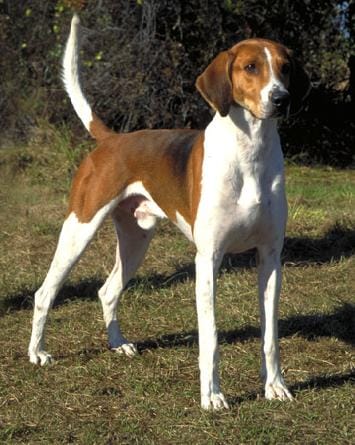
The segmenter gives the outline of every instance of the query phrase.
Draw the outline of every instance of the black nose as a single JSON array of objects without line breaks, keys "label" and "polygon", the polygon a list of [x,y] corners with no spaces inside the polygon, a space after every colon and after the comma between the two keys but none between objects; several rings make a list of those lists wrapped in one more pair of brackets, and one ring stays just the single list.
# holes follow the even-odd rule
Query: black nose
[{"label": "black nose", "polygon": [[271,101],[273,105],[279,109],[283,109],[287,107],[289,105],[290,101],[290,94],[285,90],[277,90],[272,93],[271,97]]}]

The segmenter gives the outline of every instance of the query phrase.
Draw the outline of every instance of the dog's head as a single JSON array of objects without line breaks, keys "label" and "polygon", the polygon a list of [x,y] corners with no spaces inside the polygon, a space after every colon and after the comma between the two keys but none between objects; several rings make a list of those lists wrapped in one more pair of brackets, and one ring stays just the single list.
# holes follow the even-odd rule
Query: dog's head
[{"label": "dog's head", "polygon": [[308,77],[301,64],[294,59],[291,51],[281,44],[266,39],[251,39],[240,42],[229,50],[220,53],[197,79],[196,87],[208,103],[223,116],[227,115],[232,104],[240,106],[248,110],[257,118],[261,119],[274,118],[284,115],[297,113],[300,109],[304,100],[309,93],[311,85]]}]

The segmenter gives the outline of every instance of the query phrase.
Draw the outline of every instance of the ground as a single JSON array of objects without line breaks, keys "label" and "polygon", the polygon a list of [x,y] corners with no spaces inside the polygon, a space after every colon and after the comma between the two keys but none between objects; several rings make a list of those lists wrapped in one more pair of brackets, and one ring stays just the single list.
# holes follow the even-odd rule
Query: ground
[{"label": "ground", "polygon": [[228,411],[209,413],[199,408],[199,392],[197,330],[194,296],[193,247],[168,223],[162,223],[137,277],[131,281],[121,301],[120,317],[125,335],[138,344],[140,354],[133,359],[110,352],[107,348],[105,330],[97,291],[113,265],[115,247],[114,232],[108,220],[62,290],[50,315],[47,332],[47,345],[55,360],[54,365],[42,368],[31,365],[27,358],[34,292],[44,278],[52,256],[66,207],[67,193],[74,168],[82,154],[91,148],[88,143],[72,149],[68,141],[54,132],[49,140],[24,147],[2,149],[0,159],[0,345],[0,439],[1,443],[164,444],[351,444],[355,433],[354,417],[355,271],[355,171],[287,165],[287,185],[289,201],[289,222],[283,258],[283,284],[279,323],[282,367],[285,378],[296,399],[292,402],[265,401],[259,376],[260,358],[260,337],[254,254],[250,253],[225,258],[218,280],[218,321],[221,357],[222,388],[231,407]]}]

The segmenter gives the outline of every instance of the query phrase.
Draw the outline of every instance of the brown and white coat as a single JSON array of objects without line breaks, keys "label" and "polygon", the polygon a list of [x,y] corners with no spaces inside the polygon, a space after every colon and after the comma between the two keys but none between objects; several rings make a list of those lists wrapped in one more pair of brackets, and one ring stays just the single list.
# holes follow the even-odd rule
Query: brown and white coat
[{"label": "brown and white coat", "polygon": [[196,246],[196,295],[199,331],[201,402],[203,409],[228,407],[219,385],[217,332],[214,313],[216,286],[216,275],[224,254],[256,248],[258,253],[258,278],[262,333],[262,374],[265,381],[266,398],[292,399],[284,383],[280,369],[277,334],[277,309],[281,283],[280,255],[283,243],[287,213],[284,185],[283,157],[277,130],[277,117],[298,109],[309,90],[309,81],[301,66],[293,58],[289,50],[278,43],[261,39],[246,40],[219,54],[198,78],[196,84],[199,91],[216,112],[212,121],[204,131],[188,130],[144,130],[126,134],[113,132],[93,113],[80,88],[77,62],[79,19],[74,15],[63,62],[64,83],[75,110],[90,133],[97,141],[97,148],[82,162],[73,181],[68,211],[51,266],[44,282],[36,294],[32,334],[29,350],[30,362],[45,364],[52,360],[44,347],[44,330],[47,314],[63,282],[106,217],[111,214],[117,233],[116,265],[99,292],[111,349],[134,356],[136,349],[121,333],[116,313],[120,294],[141,263],[153,234],[157,218],[169,218]]}]

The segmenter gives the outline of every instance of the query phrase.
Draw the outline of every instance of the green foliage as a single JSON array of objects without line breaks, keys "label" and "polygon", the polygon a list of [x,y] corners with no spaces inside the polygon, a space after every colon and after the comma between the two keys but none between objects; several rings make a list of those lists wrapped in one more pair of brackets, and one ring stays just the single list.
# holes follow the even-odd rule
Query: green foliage
[{"label": "green foliage", "polygon": [[[292,131],[283,130],[287,149],[291,156],[306,153],[309,160],[331,162],[340,165],[351,164],[354,127],[347,117],[354,111],[346,108],[350,102],[348,58],[354,50],[354,5],[340,0],[297,0],[293,1],[273,0],[225,0],[193,1],[149,0],[129,2],[123,0],[94,2],[82,0],[58,0],[44,3],[31,0],[17,2],[0,2],[0,71],[2,75],[0,102],[0,132],[7,137],[27,137],[29,129],[45,119],[54,124],[69,123],[73,130],[79,123],[69,104],[61,86],[60,67],[64,45],[68,34],[71,15],[74,10],[79,11],[83,23],[82,56],[84,89],[98,114],[111,126],[118,130],[131,130],[146,127],[204,127],[210,118],[210,111],[195,90],[194,83],[196,77],[217,53],[244,38],[255,36],[280,40],[294,50],[297,57],[303,61],[317,90],[312,114],[292,122],[305,128],[310,120],[313,131],[307,131],[307,141],[299,141]],[[327,102],[327,114],[335,116],[341,103],[345,121],[342,126],[330,127],[331,134],[341,134],[344,147],[339,147],[339,137],[325,139],[329,123],[318,118],[319,110]],[[311,139],[314,132],[317,136],[318,147],[314,157],[310,147],[315,145]]]}]

